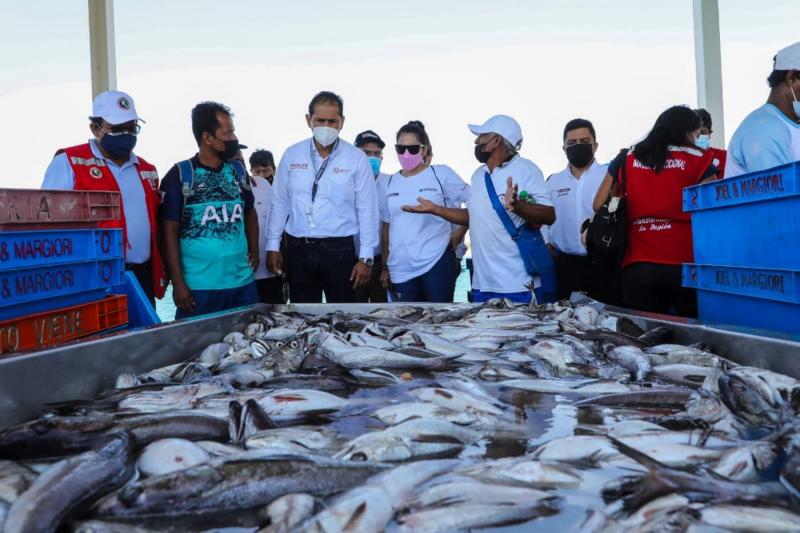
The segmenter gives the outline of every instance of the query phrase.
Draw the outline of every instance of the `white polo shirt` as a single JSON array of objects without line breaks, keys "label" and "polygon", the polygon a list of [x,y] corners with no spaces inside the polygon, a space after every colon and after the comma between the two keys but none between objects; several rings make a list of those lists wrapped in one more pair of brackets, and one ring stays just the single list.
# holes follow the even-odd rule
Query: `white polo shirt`
[{"label": "white polo shirt", "polygon": [[469,187],[454,170],[445,165],[434,165],[411,177],[406,177],[399,173],[392,175],[380,189],[380,209],[382,221],[390,224],[389,233],[389,256],[387,265],[392,283],[402,283],[426,273],[438,262],[449,245],[452,229],[450,223],[435,215],[403,212],[402,205],[418,205],[418,198],[423,197],[438,205],[446,205],[450,207],[459,207],[468,197]]},{"label": "white polo shirt", "polygon": [[259,228],[258,232],[259,238],[259,265],[254,274],[254,279],[268,279],[276,276],[266,268],[266,249],[268,217],[270,204],[272,195],[272,185],[267,179],[257,176],[252,176],[254,183],[251,188],[254,198],[254,207],[257,215]]},{"label": "white polo shirt", "polygon": [[[474,270],[473,287],[484,292],[515,293],[527,291],[532,279],[527,273],[517,245],[512,239],[491,204],[484,181],[484,175],[488,170],[486,165],[481,165],[472,176],[470,193],[467,203],[469,212],[471,241]],[[520,192],[524,190],[534,198],[537,204],[548,206],[552,205],[541,170],[531,161],[516,155],[510,161],[495,169],[491,176],[495,190],[502,203],[505,195],[507,178],[511,177],[514,184],[518,184]],[[523,219],[514,213],[508,212],[514,224],[518,227],[524,223]]]},{"label": "white polo shirt", "polygon": [[572,255],[586,255],[586,249],[580,238],[582,223],[593,215],[593,202],[595,195],[607,172],[607,166],[600,164],[595,160],[589,168],[577,179],[573,174],[569,165],[562,171],[549,177],[546,184],[549,195],[556,212],[556,221],[552,226],[542,226],[542,233],[546,242],[550,243],[561,252]]},{"label": "white polo shirt", "polygon": [[[149,217],[147,210],[144,185],[136,167],[138,160],[133,152],[128,161],[119,166],[114,162],[104,157],[98,148],[95,139],[90,139],[89,144],[94,157],[104,161],[117,183],[119,190],[125,218],[127,245],[125,252],[125,263],[138,264],[147,262],[151,255],[151,233]],[[74,172],[65,152],[55,156],[47,168],[41,188],[45,189],[74,190]]]},{"label": "white polo shirt", "polygon": [[360,236],[360,243],[357,247],[358,257],[371,257],[378,244],[378,209],[375,179],[367,158],[362,151],[342,139],[338,140],[328,159],[328,163],[323,174],[319,179],[316,200],[312,205],[312,188],[317,170],[321,168],[325,160],[320,156],[312,139],[307,139],[288,148],[281,159],[273,183],[273,191],[267,228],[267,251],[279,251],[283,231],[294,237],[318,238]]}]

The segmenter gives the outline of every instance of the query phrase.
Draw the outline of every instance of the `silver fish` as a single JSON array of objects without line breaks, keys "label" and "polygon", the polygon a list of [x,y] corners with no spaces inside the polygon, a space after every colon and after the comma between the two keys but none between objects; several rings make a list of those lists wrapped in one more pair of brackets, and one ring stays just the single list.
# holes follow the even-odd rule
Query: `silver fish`
[{"label": "silver fish", "polygon": [[396,511],[403,507],[415,488],[427,480],[454,467],[459,462],[450,460],[417,461],[409,465],[399,466],[370,478],[365,484],[355,488],[338,497],[324,511],[314,516],[301,530],[314,532],[341,531],[370,533],[384,530]]},{"label": "silver fish", "polygon": [[399,353],[366,346],[353,346],[334,335],[326,334],[318,345],[318,350],[328,359],[346,368],[441,368],[448,357],[434,358],[413,357]]},{"label": "silver fish", "polygon": [[608,354],[608,358],[612,361],[622,366],[628,370],[635,381],[643,381],[644,379],[651,370],[651,365],[650,361],[640,349],[633,346],[620,346],[612,349]]},{"label": "silver fish", "polygon": [[243,455],[219,459],[184,470],[131,483],[118,492],[107,497],[97,504],[95,513],[98,518],[146,523],[152,521],[181,519],[187,523],[201,523],[209,527],[218,522],[248,526],[256,525],[260,520],[257,511],[281,496],[293,493],[305,493],[315,496],[327,496],[358,485],[382,470],[383,466],[366,463],[345,463],[317,458],[284,455],[263,457]]},{"label": "silver fish", "polygon": [[55,463],[34,481],[30,488],[13,503],[6,519],[4,531],[8,533],[25,533],[33,531],[54,531],[68,515],[77,509],[91,506],[97,499],[125,483],[133,473],[132,439],[127,433],[119,433],[98,446],[95,450],[83,453]]}]

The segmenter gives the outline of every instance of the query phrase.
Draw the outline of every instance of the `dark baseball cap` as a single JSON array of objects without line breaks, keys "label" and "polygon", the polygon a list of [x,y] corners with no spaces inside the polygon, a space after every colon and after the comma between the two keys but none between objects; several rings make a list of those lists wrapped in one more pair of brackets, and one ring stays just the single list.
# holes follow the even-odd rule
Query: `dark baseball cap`
[{"label": "dark baseball cap", "polygon": [[366,144],[370,143],[374,143],[378,145],[382,150],[386,146],[384,141],[380,138],[378,134],[371,130],[367,130],[360,133],[356,136],[355,143],[355,147],[360,147]]}]

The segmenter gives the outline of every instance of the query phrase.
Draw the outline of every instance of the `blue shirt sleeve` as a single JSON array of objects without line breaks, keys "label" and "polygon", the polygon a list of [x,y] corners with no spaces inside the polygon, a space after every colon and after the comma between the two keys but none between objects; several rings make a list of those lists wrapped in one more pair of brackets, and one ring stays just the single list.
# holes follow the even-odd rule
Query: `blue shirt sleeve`
[{"label": "blue shirt sleeve", "polygon": [[781,118],[769,112],[766,105],[747,117],[735,132],[729,147],[729,158],[733,160],[735,164],[746,172],[755,172],[788,163],[793,160],[791,148],[791,133],[787,125],[783,123]]},{"label": "blue shirt sleeve", "polygon": [[165,176],[160,185],[160,189],[161,203],[159,211],[160,218],[180,223],[182,218],[183,202],[182,184],[180,178],[178,167],[174,165]]},{"label": "blue shirt sleeve", "polygon": [[74,189],[74,172],[67,158],[67,154],[62,152],[54,157],[47,168],[41,188],[43,189],[70,190]]}]

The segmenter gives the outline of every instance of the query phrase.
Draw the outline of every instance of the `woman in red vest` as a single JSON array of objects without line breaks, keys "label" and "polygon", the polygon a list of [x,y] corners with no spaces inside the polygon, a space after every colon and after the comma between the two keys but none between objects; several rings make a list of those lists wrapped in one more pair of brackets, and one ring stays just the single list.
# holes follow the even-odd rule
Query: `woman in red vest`
[{"label": "woman in red vest", "polygon": [[[644,139],[627,151],[623,151],[609,164],[608,173],[594,200],[596,212],[610,195],[627,197],[628,241],[621,268],[622,298],[625,305],[634,309],[659,313],[670,313],[685,316],[697,316],[696,294],[693,290],[682,287],[681,264],[694,262],[690,215],[682,211],[682,189],[708,179],[715,179],[717,171],[712,162],[712,154],[696,146],[695,141],[700,134],[701,118],[687,106],[673,106],[661,114],[652,129]],[[624,191],[621,184],[624,169],[626,186]]]}]

